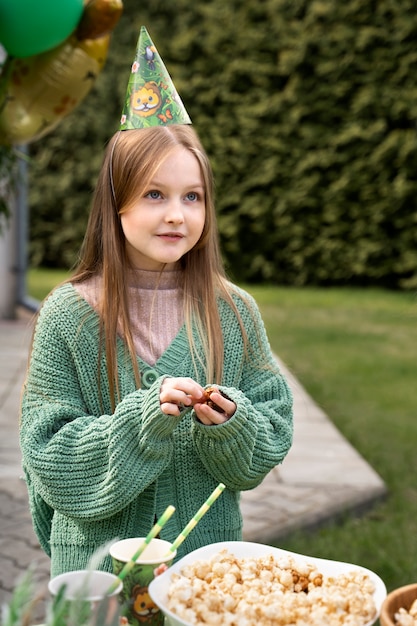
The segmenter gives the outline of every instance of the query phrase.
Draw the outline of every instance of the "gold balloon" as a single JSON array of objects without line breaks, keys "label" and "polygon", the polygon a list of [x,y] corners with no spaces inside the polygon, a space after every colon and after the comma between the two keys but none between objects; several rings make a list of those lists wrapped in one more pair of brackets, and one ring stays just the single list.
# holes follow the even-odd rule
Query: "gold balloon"
[{"label": "gold balloon", "polygon": [[122,9],[122,0],[93,0],[86,5],[78,27],[74,34],[53,50],[27,58],[11,58],[7,59],[0,77],[0,143],[9,145],[29,143],[42,137],[54,129],[64,117],[70,113],[80,103],[90,90],[103,67],[106,59],[110,40],[110,32],[119,19]]}]

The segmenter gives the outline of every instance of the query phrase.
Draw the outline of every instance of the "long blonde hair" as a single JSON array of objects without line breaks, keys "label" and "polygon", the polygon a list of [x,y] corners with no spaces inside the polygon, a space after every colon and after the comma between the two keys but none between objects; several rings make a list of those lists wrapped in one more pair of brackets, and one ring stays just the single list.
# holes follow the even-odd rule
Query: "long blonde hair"
[{"label": "long blonde hair", "polygon": [[[217,299],[221,297],[228,302],[237,315],[246,342],[246,336],[238,313],[230,293],[232,288],[225,275],[220,253],[214,202],[214,190],[212,170],[207,156],[193,128],[187,125],[173,125],[138,130],[120,131],[114,135],[108,144],[95,192],[90,215],[79,261],[70,282],[82,282],[95,275],[102,275],[102,295],[99,309],[100,319],[100,349],[105,351],[109,389],[113,407],[120,398],[118,380],[116,350],[117,331],[119,327],[125,338],[135,375],[136,383],[140,388],[140,375],[129,322],[129,310],[126,283],[126,268],[128,263],[124,234],[121,226],[120,213],[137,197],[144,193],[150,181],[161,164],[171,151],[180,145],[191,151],[199,162],[205,190],[205,222],[199,242],[180,259],[184,304],[184,316],[193,359],[204,365],[206,372],[206,383],[221,382],[224,362],[224,345]],[[198,354],[192,332],[192,328],[196,329],[204,350],[204,355]]]}]

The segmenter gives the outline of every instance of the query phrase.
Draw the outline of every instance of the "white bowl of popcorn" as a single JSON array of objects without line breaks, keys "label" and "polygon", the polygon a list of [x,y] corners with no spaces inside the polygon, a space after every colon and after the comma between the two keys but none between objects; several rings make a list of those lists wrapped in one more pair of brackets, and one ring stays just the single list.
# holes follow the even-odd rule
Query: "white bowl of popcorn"
[{"label": "white bowl of popcorn", "polygon": [[376,574],[365,568],[351,564],[301,555],[267,545],[241,541],[216,543],[201,548],[187,555],[150,583],[149,590],[152,599],[164,614],[166,626],[201,626],[205,624],[212,626],[300,626],[307,623],[311,626],[370,626],[377,621],[382,604],[387,594],[385,584]]}]

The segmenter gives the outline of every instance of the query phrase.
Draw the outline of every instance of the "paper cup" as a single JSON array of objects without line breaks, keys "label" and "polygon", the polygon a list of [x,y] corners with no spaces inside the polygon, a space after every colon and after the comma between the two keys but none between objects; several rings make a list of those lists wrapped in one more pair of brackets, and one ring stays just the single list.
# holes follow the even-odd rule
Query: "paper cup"
[{"label": "paper cup", "polygon": [[95,570],[77,570],[58,575],[49,581],[48,586],[49,591],[55,599],[62,590],[64,600],[63,611],[65,615],[81,619],[87,619],[97,613],[102,606],[106,612],[106,616],[110,618],[120,611],[120,606],[119,597],[123,587],[122,580],[112,593],[108,595],[108,588],[118,580],[114,574],[107,572]]},{"label": "paper cup", "polygon": [[[123,613],[131,626],[161,626],[164,622],[164,615],[152,600],[148,592],[148,586],[158,573],[156,570],[163,565],[170,567],[175,557],[177,551],[169,552],[172,543],[159,539],[152,539],[133,567],[123,580],[123,589],[121,595],[125,603]],[[144,538],[131,538],[118,541],[111,546],[110,553],[112,560],[114,574],[118,575],[143,543]]]}]

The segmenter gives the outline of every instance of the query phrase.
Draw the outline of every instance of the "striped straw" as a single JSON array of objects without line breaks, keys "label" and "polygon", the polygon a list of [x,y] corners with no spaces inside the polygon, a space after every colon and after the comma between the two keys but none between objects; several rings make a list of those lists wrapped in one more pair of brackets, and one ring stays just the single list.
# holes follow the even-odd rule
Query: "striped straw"
[{"label": "striped straw", "polygon": [[175,507],[170,504],[155,524],[135,553],[131,558],[124,566],[118,575],[117,578],[111,585],[107,591],[107,595],[113,593],[118,586],[120,581],[124,579],[134,566],[137,560],[151,541],[160,531],[173,514],[175,511]]},{"label": "striped straw", "polygon": [[214,502],[218,498],[225,488],[225,484],[220,483],[212,493],[206,501],[200,508],[186,526],[181,532],[170,547],[169,552],[174,552],[182,543],[187,537],[191,531],[196,525]]}]

